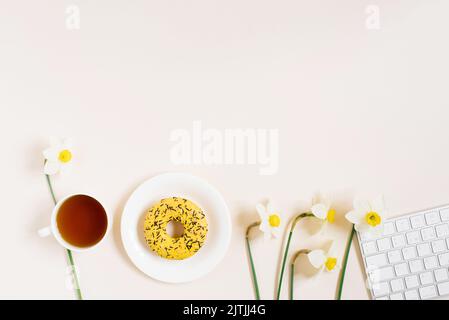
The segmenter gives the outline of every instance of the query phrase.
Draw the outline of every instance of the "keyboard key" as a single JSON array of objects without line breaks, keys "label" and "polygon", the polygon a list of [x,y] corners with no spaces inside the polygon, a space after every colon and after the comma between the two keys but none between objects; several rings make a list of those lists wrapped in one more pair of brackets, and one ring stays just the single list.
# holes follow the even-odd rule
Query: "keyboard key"
[{"label": "keyboard key", "polygon": [[449,225],[447,224],[443,224],[435,227],[437,235],[438,238],[445,237],[449,236]]},{"label": "keyboard key", "polygon": [[405,218],[404,218],[396,221],[396,227],[398,231],[399,232],[403,232],[411,229],[409,219]]},{"label": "keyboard key", "polygon": [[384,266],[388,264],[386,254],[382,254],[384,253],[372,256],[366,258],[366,262],[367,266],[377,267],[381,267]]},{"label": "keyboard key", "polygon": [[394,224],[392,222],[388,222],[384,224],[383,235],[386,236],[390,235],[396,232],[395,229]]},{"label": "keyboard key", "polygon": [[413,229],[417,229],[425,226],[426,224],[424,217],[422,215],[418,215],[410,218],[411,224]]},{"label": "keyboard key", "polygon": [[405,277],[405,282],[408,289],[418,287],[419,285],[418,276],[416,275],[410,275],[412,276]]},{"label": "keyboard key", "polygon": [[408,247],[403,249],[402,250],[403,256],[405,260],[408,260],[413,259],[417,257],[417,253],[415,247]]},{"label": "keyboard key", "polygon": [[436,234],[434,229],[433,227],[429,227],[421,230],[422,238],[425,241],[432,240],[436,238]]},{"label": "keyboard key", "polygon": [[387,282],[382,282],[384,283],[380,283],[373,285],[373,292],[375,296],[382,296],[387,294],[390,293],[390,288]]},{"label": "keyboard key", "polygon": [[435,256],[432,256],[424,258],[424,265],[426,269],[431,269],[435,268],[439,266],[437,257]]},{"label": "keyboard key", "polygon": [[405,296],[406,300],[418,300],[419,298],[418,292],[415,290],[405,291]]},{"label": "keyboard key", "polygon": [[434,285],[431,286],[423,287],[419,289],[419,292],[422,299],[427,299],[432,298],[437,296],[437,294],[436,289]]},{"label": "keyboard key", "polygon": [[393,292],[396,292],[401,291],[405,289],[403,279],[401,278],[399,279],[395,279],[390,282],[391,288]]},{"label": "keyboard key", "polygon": [[407,243],[411,245],[418,243],[421,241],[420,233],[417,231],[413,231],[406,234],[407,239]]},{"label": "keyboard key", "polygon": [[444,209],[440,210],[440,214],[442,222],[443,221],[449,221],[449,208]]},{"label": "keyboard key", "polygon": [[434,282],[433,279],[432,272],[425,272],[419,275],[420,279],[422,285],[426,285],[431,284]]},{"label": "keyboard key", "polygon": [[430,245],[431,244],[425,243],[417,245],[418,256],[419,255],[421,257],[428,255],[432,253]]},{"label": "keyboard key", "polygon": [[438,256],[438,258],[439,262],[441,266],[445,266],[449,265],[449,253],[445,253]]},{"label": "keyboard key", "polygon": [[403,276],[409,274],[407,263],[402,263],[394,266],[395,270],[397,276]]},{"label": "keyboard key", "polygon": [[444,282],[446,283],[442,283],[437,285],[438,289],[440,295],[444,295],[449,294],[449,282]]},{"label": "keyboard key", "polygon": [[363,243],[363,250],[365,254],[366,255],[370,255],[377,252],[377,248],[375,243],[374,241],[370,241],[370,242]]},{"label": "keyboard key", "polygon": [[382,296],[384,297],[374,298],[377,300],[389,300],[388,296]]},{"label": "keyboard key", "polygon": [[401,252],[398,250],[395,250],[388,252],[388,259],[390,263],[390,264],[394,264],[401,261],[402,259]]},{"label": "keyboard key", "polygon": [[434,271],[434,275],[437,282],[439,282],[444,281],[449,279],[448,270],[446,268],[442,268]]},{"label": "keyboard key", "polygon": [[426,214],[425,215],[425,219],[427,224],[429,225],[436,224],[440,222],[440,217],[438,212],[437,211],[433,211]]},{"label": "keyboard key", "polygon": [[390,296],[390,300],[404,300],[404,298],[402,294],[403,293],[396,293],[391,295]]},{"label": "keyboard key", "polygon": [[401,234],[399,235],[394,236],[390,239],[392,239],[393,247],[396,248],[402,247],[406,245],[406,243],[404,235]]},{"label": "keyboard key", "polygon": [[422,260],[414,260],[409,262],[410,270],[413,273],[419,272],[423,270],[424,268]]},{"label": "keyboard key", "polygon": [[370,273],[370,279],[372,283],[377,283],[385,281],[385,280],[389,280],[395,277],[395,274],[393,270],[393,267],[389,266],[387,267],[386,267],[374,270],[371,272]]},{"label": "keyboard key", "polygon": [[381,239],[377,240],[377,244],[379,251],[385,251],[391,249],[391,243],[389,238],[383,238],[385,239]]},{"label": "keyboard key", "polygon": [[444,240],[437,240],[432,242],[432,249],[434,253],[438,253],[442,252],[446,250],[446,244]]}]

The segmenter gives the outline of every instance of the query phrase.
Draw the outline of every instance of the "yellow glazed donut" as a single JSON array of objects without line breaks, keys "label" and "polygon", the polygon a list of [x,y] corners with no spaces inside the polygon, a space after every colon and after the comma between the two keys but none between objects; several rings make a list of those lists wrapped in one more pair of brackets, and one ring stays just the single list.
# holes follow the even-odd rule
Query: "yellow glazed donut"
[{"label": "yellow glazed donut", "polygon": [[[183,198],[174,197],[161,200],[149,210],[146,216],[144,224],[144,234],[146,242],[150,249],[157,253],[160,256],[169,259],[181,260],[191,257],[201,248],[205,241],[208,228],[206,217],[202,210],[193,202]],[[170,237],[166,231],[167,224],[171,221],[178,221],[184,226],[184,233],[178,237]]]}]

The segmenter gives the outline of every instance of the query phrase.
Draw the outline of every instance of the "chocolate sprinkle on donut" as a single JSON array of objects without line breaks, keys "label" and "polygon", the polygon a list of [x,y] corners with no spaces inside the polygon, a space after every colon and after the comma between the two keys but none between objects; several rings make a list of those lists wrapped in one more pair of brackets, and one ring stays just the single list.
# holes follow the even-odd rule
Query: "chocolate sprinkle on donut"
[{"label": "chocolate sprinkle on donut", "polygon": [[[204,244],[208,230],[208,224],[204,213],[196,204],[187,199],[175,197],[167,198],[161,200],[149,210],[146,216],[144,224],[144,234],[146,242],[150,249],[155,252],[160,256],[169,259],[180,260],[188,258],[194,255]],[[183,225],[184,231],[183,235],[179,237],[170,237],[166,231],[167,224],[171,221],[175,221],[179,222]]]}]

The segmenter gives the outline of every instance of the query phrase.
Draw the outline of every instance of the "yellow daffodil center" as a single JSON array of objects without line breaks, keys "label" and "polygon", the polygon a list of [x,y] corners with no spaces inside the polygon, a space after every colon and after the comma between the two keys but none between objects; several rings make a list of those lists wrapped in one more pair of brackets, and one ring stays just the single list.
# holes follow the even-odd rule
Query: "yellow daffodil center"
[{"label": "yellow daffodil center", "polygon": [[72,154],[69,150],[65,149],[60,152],[58,156],[59,161],[63,163],[67,163],[71,161],[72,157]]},{"label": "yellow daffodil center", "polygon": [[278,227],[280,224],[280,219],[279,215],[275,214],[271,214],[268,219],[269,225],[272,227]]},{"label": "yellow daffodil center", "polygon": [[326,266],[327,271],[331,271],[336,267],[337,263],[337,259],[332,257],[328,257],[325,263],[325,268]]},{"label": "yellow daffodil center", "polygon": [[382,219],[381,218],[379,214],[373,211],[366,213],[365,219],[368,224],[369,225],[373,227],[374,227],[380,224]]},{"label": "yellow daffodil center", "polygon": [[335,215],[336,213],[335,209],[329,209],[327,213],[327,217],[326,218],[329,223],[334,223],[335,219]]}]

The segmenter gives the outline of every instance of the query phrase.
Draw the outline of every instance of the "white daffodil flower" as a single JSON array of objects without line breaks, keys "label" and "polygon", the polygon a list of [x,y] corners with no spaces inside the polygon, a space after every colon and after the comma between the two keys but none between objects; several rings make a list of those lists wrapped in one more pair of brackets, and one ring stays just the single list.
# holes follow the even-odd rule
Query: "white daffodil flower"
[{"label": "white daffodil flower", "polygon": [[336,210],[332,208],[331,203],[328,201],[324,201],[323,203],[319,203],[315,204],[311,207],[311,211],[314,216],[319,219],[325,222],[334,223],[335,219]]},{"label": "white daffodil flower", "polygon": [[371,236],[377,236],[381,234],[383,230],[383,223],[386,211],[383,197],[380,197],[374,201],[370,202],[358,199],[354,200],[354,209],[345,215],[347,220],[354,224],[355,229],[359,232],[363,234],[367,234]]},{"label": "white daffodil flower", "polygon": [[314,250],[307,254],[309,261],[313,267],[317,269],[321,272],[324,270],[328,272],[332,272],[340,268],[339,267],[338,260],[334,252],[334,242],[332,241],[331,245],[327,251],[319,249],[318,250]]},{"label": "white daffodil flower", "polygon": [[325,198],[320,201],[319,202],[312,205],[311,210],[310,210],[314,217],[318,219],[320,224],[317,230],[315,231],[318,233],[322,231],[328,223],[334,223],[335,219],[336,211],[332,206],[332,202],[327,198]]},{"label": "white daffodil flower", "polygon": [[267,206],[260,204],[256,204],[256,209],[260,217],[261,221],[259,228],[264,234],[264,239],[270,239],[274,237],[278,237],[281,231],[280,228],[281,222],[281,218],[279,214],[273,207],[271,203],[268,203]]},{"label": "white daffodil flower", "polygon": [[66,140],[59,140],[52,138],[51,142],[51,146],[47,149],[43,151],[44,159],[45,157],[44,173],[48,175],[53,175],[59,172],[65,172],[71,169],[73,155],[70,141]]}]

